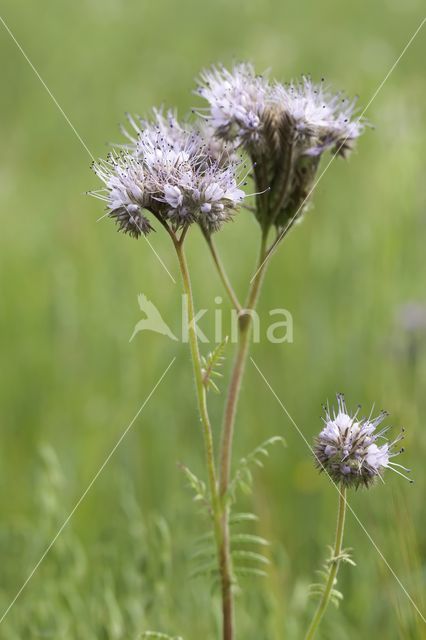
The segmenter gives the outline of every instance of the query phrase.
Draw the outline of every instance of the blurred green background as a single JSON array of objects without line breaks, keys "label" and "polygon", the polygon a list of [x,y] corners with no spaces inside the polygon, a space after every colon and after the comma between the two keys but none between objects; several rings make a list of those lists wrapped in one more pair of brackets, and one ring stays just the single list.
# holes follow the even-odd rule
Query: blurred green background
[{"label": "blurred green background", "polygon": [[[0,48],[2,62],[0,196],[2,222],[0,237],[1,442],[0,455],[0,610],[4,611],[171,360],[177,360],[0,626],[0,638],[128,639],[153,628],[191,640],[218,638],[217,598],[206,580],[191,580],[191,548],[205,526],[176,462],[183,462],[202,475],[203,455],[187,346],[158,335],[141,332],[129,345],[130,334],[140,317],[136,294],[145,292],[176,331],[180,322],[180,285],[175,257],[165,233],[152,234],[151,242],[177,281],[175,286],[146,243],[117,235],[110,221],[97,222],[103,206],[83,193],[99,185],[90,169],[90,157],[1,23]],[[264,340],[252,349],[257,363],[309,441],[320,428],[321,403],[342,389],[351,405],[387,407],[393,425],[407,427],[405,463],[414,470],[414,486],[388,472],[385,485],[350,496],[354,510],[408,593],[425,613],[425,512],[426,310],[425,285],[426,200],[424,186],[426,32],[422,30],[365,114],[376,127],[366,133],[349,162],[335,161],[316,190],[313,209],[273,258],[260,306],[265,323],[271,308],[286,307],[294,318],[294,344],[273,345]],[[200,2],[89,0],[74,3],[46,0],[25,4],[2,0],[0,13],[94,156],[106,155],[106,141],[121,141],[117,125],[127,111],[147,114],[152,105],[177,105],[182,116],[199,102],[191,92],[199,69],[216,61],[252,60],[260,72],[268,68],[282,81],[307,71],[360,98],[360,106],[366,105],[423,18],[421,0],[345,3],[334,0],[303,3],[268,0]],[[248,365],[238,419],[235,455],[241,457],[270,435],[284,435],[288,448],[274,450],[264,470],[257,473],[253,497],[241,500],[241,508],[253,508],[260,517],[253,531],[269,539],[272,564],[267,578],[246,582],[238,601],[239,637],[249,640],[301,639],[314,604],[305,595],[333,540],[336,492],[313,468],[310,452],[252,365]],[[426,638],[426,627],[388,567],[354,518],[349,514],[345,545],[353,547],[357,568],[343,566],[338,582],[346,597],[338,611],[330,607],[320,637],[343,640],[371,637],[407,639]],[[254,267],[258,228],[248,213],[243,213],[217,237],[225,261],[241,297]],[[187,243],[197,306],[215,309],[214,296],[224,295],[198,231],[194,229]],[[218,436],[223,395],[210,398],[211,413]],[[400,322],[401,308],[411,301],[420,306],[412,317]],[[228,347],[225,374],[229,373],[232,349]]]}]

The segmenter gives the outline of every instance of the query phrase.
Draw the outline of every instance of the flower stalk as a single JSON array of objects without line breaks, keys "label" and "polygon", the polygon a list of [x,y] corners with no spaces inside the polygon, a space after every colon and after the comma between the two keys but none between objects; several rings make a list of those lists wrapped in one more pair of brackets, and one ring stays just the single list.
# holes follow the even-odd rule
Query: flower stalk
[{"label": "flower stalk", "polygon": [[231,283],[221,259],[216,249],[212,236],[203,228],[202,231],[208,246],[221,281],[232,305],[239,314],[242,311],[242,307],[234,290]]},{"label": "flower stalk", "polygon": [[213,434],[207,407],[206,390],[203,379],[202,367],[194,319],[195,315],[190,275],[182,242],[177,240],[172,234],[180,268],[184,291],[186,295],[188,320],[188,330],[190,349],[195,381],[198,409],[203,430],[205,453],[208,476],[210,499],[216,545],[219,557],[222,544],[222,540],[220,523],[221,511],[215,465]]},{"label": "flower stalk", "polygon": [[230,479],[233,437],[235,420],[240,391],[250,342],[252,319],[252,313],[256,307],[267,265],[267,261],[265,261],[267,240],[267,231],[262,234],[259,256],[255,274],[248,295],[246,305],[241,311],[239,317],[238,347],[232,371],[224,414],[220,455],[220,493],[223,499],[226,495]]},{"label": "flower stalk", "polygon": [[339,502],[335,541],[333,552],[333,556],[330,561],[329,572],[323,593],[317,609],[305,637],[305,640],[312,640],[315,636],[323,616],[327,608],[335,585],[341,559],[346,511],[346,488],[344,485],[339,488]]},{"label": "flower stalk", "polygon": [[233,367],[224,414],[220,452],[220,483],[219,488],[222,512],[221,517],[221,548],[220,561],[223,580],[223,604],[224,640],[232,640],[234,636],[234,616],[232,562],[229,525],[230,509],[229,505],[228,494],[231,472],[231,466],[235,419],[242,381],[244,374],[250,341],[252,320],[251,312],[255,310],[257,303],[266,267],[265,257],[266,253],[267,231],[262,234],[261,247],[256,272],[250,288],[245,309],[240,309],[239,322],[238,347]]}]

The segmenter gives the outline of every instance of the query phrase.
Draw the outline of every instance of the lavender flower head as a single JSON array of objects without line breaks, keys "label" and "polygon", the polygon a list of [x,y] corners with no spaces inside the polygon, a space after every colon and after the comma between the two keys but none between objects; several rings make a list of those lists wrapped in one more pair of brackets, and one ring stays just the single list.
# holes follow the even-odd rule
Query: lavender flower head
[{"label": "lavender flower head", "polygon": [[325,408],[325,425],[315,442],[314,450],[316,466],[322,471],[326,471],[335,482],[349,487],[370,486],[379,478],[381,479],[386,469],[390,469],[408,479],[399,469],[409,472],[406,468],[392,461],[392,458],[400,454],[404,450],[393,451],[394,447],[404,436],[403,431],[391,442],[387,441],[384,435],[390,427],[385,427],[377,432],[377,427],[384,421],[388,414],[384,410],[375,418],[363,418],[357,419],[359,408],[352,417],[348,412],[343,394],[337,394],[338,410],[330,413],[329,409]]},{"label": "lavender flower head", "polygon": [[263,124],[263,117],[266,107],[269,90],[268,82],[262,76],[256,76],[252,65],[245,63],[234,66],[230,72],[223,66],[213,67],[202,72],[197,93],[209,102],[206,118],[218,137],[230,140],[237,139],[246,143],[252,143],[260,140]]},{"label": "lavender flower head", "polygon": [[253,67],[247,63],[235,65],[230,71],[221,66],[212,68],[202,73],[197,93],[208,102],[208,108],[200,110],[200,115],[206,119],[218,140],[229,140],[245,149],[251,159],[258,197],[257,217],[261,226],[274,224],[279,232],[292,225],[306,210],[313,188],[321,156],[327,149],[345,158],[365,128],[365,124],[356,114],[356,99],[350,100],[341,93],[334,93],[322,81],[316,85],[308,76],[302,76],[301,80],[284,85],[255,74]]},{"label": "lavender flower head", "polygon": [[[309,76],[302,76],[301,80],[284,85],[277,82],[271,83],[263,76],[256,75],[253,66],[247,63],[236,64],[229,72],[223,65],[202,71],[197,93],[209,102],[209,107],[200,114],[206,118],[218,138],[239,139],[241,143],[251,145],[270,143],[269,153],[275,145],[271,138],[276,137],[275,144],[281,137],[283,142],[296,140],[300,145],[299,151],[312,155],[319,155],[327,148],[334,148],[340,155],[344,156],[364,130],[365,124],[361,119],[354,117],[357,98],[350,100],[342,92],[334,93],[324,84],[324,78],[316,85]],[[267,130],[274,127],[274,132]]]},{"label": "lavender flower head", "polygon": [[107,159],[94,164],[94,170],[106,187],[91,194],[107,202],[107,216],[115,220],[119,230],[134,237],[149,233],[153,226],[145,214],[149,212],[162,223],[170,225],[174,231],[196,222],[209,232],[217,231],[223,224],[230,219],[245,195],[238,180],[240,161],[230,155],[224,163],[223,157],[216,157],[200,132],[191,127],[180,124],[170,111],[165,118],[160,111],[154,111],[154,118],[152,122],[130,118],[130,122],[134,131],[126,133],[130,144],[110,154]]},{"label": "lavender flower head", "polygon": [[[148,120],[128,115],[129,127],[121,129],[127,140],[126,144],[117,146],[107,158],[94,164],[94,170],[105,186],[91,194],[107,203],[107,216],[115,220],[120,231],[138,237],[153,230],[152,216],[174,233],[196,222],[209,234],[219,229],[232,218],[245,196],[241,187],[248,174],[255,181],[255,215],[264,231],[274,225],[281,239],[308,207],[321,157],[327,149],[345,158],[366,126],[355,114],[356,100],[350,100],[340,93],[333,93],[323,82],[316,84],[306,75],[299,81],[283,85],[256,74],[252,65],[243,62],[229,70],[220,64],[202,72],[197,92],[209,104],[197,114],[202,117],[194,125],[180,122],[173,111],[154,110],[152,119]],[[241,149],[248,155],[250,170],[240,179]]]},{"label": "lavender flower head", "polygon": [[354,142],[361,134],[366,126],[360,118],[354,118],[357,98],[350,100],[342,92],[334,93],[325,86],[323,78],[320,83],[314,84],[309,76],[303,76],[299,82],[292,82],[287,85],[276,84],[272,90],[273,102],[284,110],[290,122],[293,136],[299,147],[299,152],[315,156],[330,148],[343,157],[351,150]]}]

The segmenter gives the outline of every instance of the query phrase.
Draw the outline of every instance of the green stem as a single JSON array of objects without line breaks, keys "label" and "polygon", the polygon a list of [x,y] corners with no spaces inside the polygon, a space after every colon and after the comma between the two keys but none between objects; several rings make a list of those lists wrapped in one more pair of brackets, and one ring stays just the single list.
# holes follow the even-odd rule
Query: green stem
[{"label": "green stem", "polygon": [[239,312],[240,312],[242,308],[237,296],[232,286],[220,257],[216,249],[216,247],[210,234],[209,234],[203,229],[203,234],[205,238],[210,251],[214,262],[223,285],[226,292],[234,308]]},{"label": "green stem", "polygon": [[223,498],[227,492],[230,478],[232,451],[234,425],[240,390],[245,367],[250,340],[252,321],[252,313],[256,307],[267,264],[265,260],[267,240],[267,230],[262,235],[259,257],[255,274],[250,287],[245,307],[241,311],[239,317],[239,329],[237,354],[234,362],[225,409],[222,432],[220,459],[220,493]]},{"label": "green stem", "polygon": [[250,313],[256,306],[266,266],[264,259],[266,251],[267,232],[263,232],[262,237],[261,247],[257,269],[249,291],[246,307],[240,311],[239,322],[239,339],[238,348],[233,368],[224,415],[220,456],[220,494],[222,510],[221,521],[221,535],[222,539],[221,552],[223,613],[226,623],[224,640],[233,640],[234,634],[232,577],[232,563],[229,524],[230,511],[227,498],[230,479],[233,437],[235,419],[239,395],[249,347],[251,331],[252,317]]},{"label": "green stem", "polygon": [[312,640],[314,637],[324,614],[327,608],[336,579],[340,563],[340,559],[342,548],[344,530],[346,507],[346,487],[339,487],[339,505],[334,550],[333,557],[330,563],[329,573],[324,591],[315,614],[304,640]]},{"label": "green stem", "polygon": [[[206,397],[206,389],[204,385],[202,367],[195,324],[194,320],[195,316],[191,282],[185,255],[183,250],[182,243],[172,236],[179,262],[187,304],[189,342],[193,366],[199,413],[203,428],[206,461],[208,473],[209,487],[215,538],[222,586],[222,598],[224,602],[226,578],[223,571],[222,562],[222,552],[221,507],[216,476],[214,450],[212,429],[208,413]],[[232,636],[226,635],[227,620],[224,615],[224,640],[232,640]]]}]

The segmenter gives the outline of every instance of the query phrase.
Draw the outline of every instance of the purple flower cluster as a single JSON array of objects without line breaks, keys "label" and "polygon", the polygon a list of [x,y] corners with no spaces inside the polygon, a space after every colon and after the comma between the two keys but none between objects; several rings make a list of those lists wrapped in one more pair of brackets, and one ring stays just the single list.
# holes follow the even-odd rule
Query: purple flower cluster
[{"label": "purple flower cluster", "polygon": [[207,107],[199,109],[194,123],[179,122],[173,111],[154,110],[151,120],[128,116],[129,128],[121,128],[128,142],[118,147],[105,160],[94,163],[94,170],[105,185],[102,190],[90,192],[107,203],[107,216],[115,220],[120,230],[135,237],[148,233],[153,228],[151,215],[174,232],[194,223],[199,223],[208,234],[219,230],[233,215],[245,198],[239,173],[244,153],[250,165],[257,198],[255,214],[262,228],[276,227],[278,232],[287,229],[306,210],[322,153],[328,149],[345,158],[365,128],[365,123],[355,116],[356,101],[329,90],[322,81],[317,85],[307,76],[296,82],[282,84],[256,74],[252,65],[242,62],[229,70],[222,66],[215,66],[201,73],[197,93],[209,103]]},{"label": "purple flower cluster", "polygon": [[130,143],[124,148],[109,155],[107,159],[94,164],[94,170],[105,186],[102,190],[91,193],[107,202],[107,215],[117,222],[119,230],[136,237],[149,232],[153,227],[144,212],[149,212],[161,222],[170,224],[174,231],[196,222],[210,232],[218,230],[232,215],[245,196],[238,179],[240,162],[233,157],[224,162],[223,157],[215,155],[202,134],[194,128],[182,125],[171,112],[165,117],[156,110],[152,121],[140,121],[139,127],[134,118],[129,119],[135,133],[127,134]]},{"label": "purple flower cluster", "polygon": [[384,410],[375,418],[358,418],[359,408],[354,415],[349,415],[343,394],[337,394],[338,411],[325,409],[324,427],[317,438],[314,447],[315,461],[320,470],[326,471],[336,483],[341,483],[346,486],[369,486],[378,478],[382,478],[386,468],[406,477],[399,469],[409,472],[405,467],[393,462],[392,458],[400,454],[403,450],[394,451],[395,445],[404,437],[402,432],[391,442],[387,441],[384,435],[388,430],[389,426],[377,431],[377,427],[384,421],[388,414]]}]

